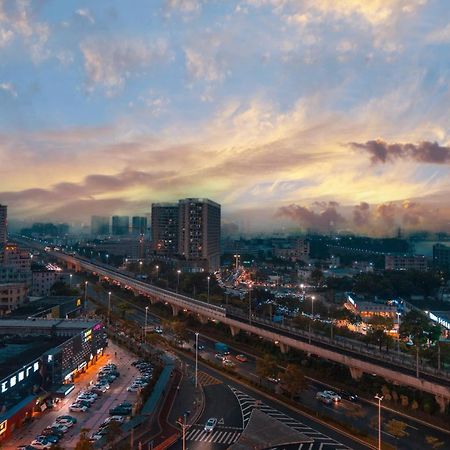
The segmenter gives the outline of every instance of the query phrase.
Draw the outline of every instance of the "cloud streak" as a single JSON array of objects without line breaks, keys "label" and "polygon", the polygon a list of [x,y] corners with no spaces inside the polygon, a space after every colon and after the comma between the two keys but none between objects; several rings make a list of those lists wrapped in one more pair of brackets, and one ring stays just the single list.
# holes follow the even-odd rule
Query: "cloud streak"
[{"label": "cloud streak", "polygon": [[371,140],[364,143],[351,143],[350,146],[357,151],[361,150],[367,152],[373,164],[382,164],[394,162],[398,160],[411,160],[419,163],[442,164],[446,164],[450,163],[450,147],[440,145],[436,142],[423,141],[418,144],[408,143],[400,143],[389,144],[382,140]]}]

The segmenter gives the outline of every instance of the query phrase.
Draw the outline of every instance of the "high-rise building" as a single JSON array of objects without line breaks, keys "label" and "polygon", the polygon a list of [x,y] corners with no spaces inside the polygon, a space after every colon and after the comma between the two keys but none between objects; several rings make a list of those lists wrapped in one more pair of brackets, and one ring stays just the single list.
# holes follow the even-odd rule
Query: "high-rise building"
[{"label": "high-rise building", "polygon": [[147,231],[147,217],[133,216],[132,219],[132,234],[135,235],[145,235]]},{"label": "high-rise building", "polygon": [[0,246],[8,241],[7,240],[7,206],[5,205],[1,205],[0,203]]},{"label": "high-rise building", "polygon": [[435,244],[433,247],[433,262],[435,266],[444,269],[450,269],[450,247],[442,244]]},{"label": "high-rise building", "polygon": [[214,271],[220,269],[220,242],[221,220],[221,209],[220,205],[208,199],[196,198],[187,198],[179,201],[179,223],[178,254],[188,260],[207,260],[209,270]]},{"label": "high-rise building", "polygon": [[177,203],[152,203],[151,225],[152,249],[157,255],[166,256],[174,256],[178,251],[178,236],[179,232],[178,228],[179,218],[179,211]]},{"label": "high-rise building", "polygon": [[127,216],[113,216],[112,219],[112,234],[117,236],[118,235],[123,236],[128,235],[129,231],[129,217]]},{"label": "high-rise building", "polygon": [[91,235],[95,236],[98,235],[109,235],[110,233],[110,218],[105,216],[92,216],[91,219]]}]

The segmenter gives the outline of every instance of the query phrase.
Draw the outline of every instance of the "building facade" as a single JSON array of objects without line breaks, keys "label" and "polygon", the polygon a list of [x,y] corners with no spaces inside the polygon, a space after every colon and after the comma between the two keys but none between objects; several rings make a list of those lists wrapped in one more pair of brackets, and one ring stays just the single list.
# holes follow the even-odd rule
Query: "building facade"
[{"label": "building facade", "polygon": [[179,255],[187,260],[207,260],[209,271],[214,271],[220,269],[220,249],[221,217],[221,209],[220,205],[208,199],[194,198],[188,198],[179,201],[179,220],[178,251]]},{"label": "building facade", "polygon": [[450,269],[450,246],[448,246],[441,244],[435,244],[433,247],[433,262],[435,266],[444,269]]},{"label": "building facade", "polygon": [[391,270],[398,271],[409,270],[424,271],[428,270],[428,262],[425,256],[419,255],[385,255],[385,270]]},{"label": "building facade", "polygon": [[112,219],[112,234],[116,236],[125,236],[129,234],[129,217],[127,216],[113,216]]},{"label": "building facade", "polygon": [[29,286],[27,283],[19,282],[14,283],[6,283],[0,284],[0,316],[4,316],[16,309],[28,301],[28,296]]},{"label": "building facade", "polygon": [[99,235],[103,235],[103,236],[111,234],[110,233],[110,217],[104,216],[92,216],[91,219],[91,235],[95,236]]},{"label": "building facade", "polygon": [[151,224],[152,250],[156,255],[163,256],[175,256],[178,252],[179,215],[178,204],[176,203],[153,203],[151,209]]},{"label": "building facade", "polygon": [[5,205],[1,205],[0,203],[0,246],[7,243],[7,206]]},{"label": "building facade", "polygon": [[148,225],[147,222],[147,217],[139,216],[133,216],[132,219],[132,224],[131,233],[136,236],[140,235],[144,235],[147,233],[147,229]]},{"label": "building facade", "polygon": [[52,287],[55,283],[63,278],[63,274],[59,271],[43,269],[44,270],[33,270],[32,274],[31,295],[37,297],[44,296],[48,296]]}]

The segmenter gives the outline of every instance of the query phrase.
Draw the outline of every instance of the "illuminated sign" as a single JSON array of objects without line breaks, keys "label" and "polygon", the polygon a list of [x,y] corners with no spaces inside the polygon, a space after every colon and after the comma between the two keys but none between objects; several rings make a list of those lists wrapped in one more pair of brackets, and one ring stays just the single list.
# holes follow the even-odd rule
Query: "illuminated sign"
[{"label": "illuminated sign", "polygon": [[92,340],[92,330],[90,329],[84,332],[84,342],[86,342],[90,340],[91,338]]},{"label": "illuminated sign", "polygon": [[0,435],[4,434],[6,432],[7,428],[7,420],[4,420],[4,421],[0,423]]},{"label": "illuminated sign", "polygon": [[87,364],[88,363],[84,362],[80,364],[79,363],[78,370],[79,370],[83,369]]},{"label": "illuminated sign", "polygon": [[24,378],[24,371],[20,371],[22,372],[19,372],[18,376],[18,380],[19,382],[23,380]]},{"label": "illuminated sign", "polygon": [[77,306],[81,306],[81,300],[79,297],[76,302],[76,306],[79,307]]},{"label": "illuminated sign", "polygon": [[35,362],[33,365],[33,369],[35,373],[38,369],[39,371],[39,362]]},{"label": "illuminated sign", "polygon": [[12,387],[16,385],[17,381],[17,380],[16,376],[14,376],[10,378],[10,387]]},{"label": "illuminated sign", "polygon": [[8,389],[12,388],[20,383],[30,376],[33,373],[39,370],[39,362],[37,361],[32,365],[27,367],[17,372],[12,376],[8,379],[1,381],[0,387],[1,393],[5,393]]}]

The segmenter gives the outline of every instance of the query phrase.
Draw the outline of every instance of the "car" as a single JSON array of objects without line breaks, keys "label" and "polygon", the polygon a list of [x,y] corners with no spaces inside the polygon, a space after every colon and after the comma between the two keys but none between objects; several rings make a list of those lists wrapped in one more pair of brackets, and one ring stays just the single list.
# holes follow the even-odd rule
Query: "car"
[{"label": "car", "polygon": [[277,384],[281,381],[280,378],[271,377],[267,377],[267,380],[275,384]]},{"label": "car", "polygon": [[51,426],[51,428],[63,433],[65,433],[68,431],[69,427],[65,425],[65,423],[54,422]]},{"label": "car", "polygon": [[48,427],[43,430],[42,429],[41,435],[56,435],[60,437],[61,438],[64,434],[64,432],[60,429],[53,427]]},{"label": "car", "polygon": [[163,334],[163,329],[160,327],[155,327],[154,330],[155,333],[159,334]]},{"label": "car", "polygon": [[209,418],[204,427],[204,431],[207,432],[212,432],[215,428],[217,424],[217,418]]},{"label": "car", "polygon": [[320,401],[325,404],[330,405],[333,403],[333,399],[328,395],[323,392],[318,392],[316,395],[316,399]]},{"label": "car", "polygon": [[88,395],[84,394],[77,396],[77,400],[79,400],[86,401],[90,403],[94,403],[96,399],[95,397]]},{"label": "car", "polygon": [[224,355],[225,354],[220,353],[216,353],[215,356],[215,358],[221,361],[224,361],[222,360],[226,359]]},{"label": "car", "polygon": [[75,417],[68,415],[63,415],[56,418],[56,421],[63,420],[67,420],[71,421],[75,424],[77,423],[77,419]]},{"label": "car", "polygon": [[232,361],[228,359],[224,359],[222,362],[223,366],[226,367],[231,367],[229,368],[235,367],[235,363]]},{"label": "car", "polygon": [[126,416],[131,415],[132,410],[131,408],[121,407],[118,406],[109,410],[109,414],[112,416]]},{"label": "car", "polygon": [[92,392],[98,395],[99,396],[103,395],[104,391],[99,387],[95,386],[90,389],[90,392]]},{"label": "car", "polygon": [[350,401],[355,402],[358,400],[358,396],[356,394],[346,391],[339,391],[339,395],[343,398]]},{"label": "car", "polygon": [[140,389],[142,388],[139,386],[132,385],[128,387],[127,388],[127,392],[136,392]]},{"label": "car", "polygon": [[247,362],[248,360],[246,356],[242,354],[239,354],[235,356],[236,360],[240,361],[241,362]]},{"label": "car", "polygon": [[42,442],[43,441],[46,441],[51,443],[52,444],[56,444],[60,439],[61,438],[56,435],[51,434],[49,435],[44,436],[42,435],[37,437],[36,440],[42,440],[38,438],[43,438]]},{"label": "car", "polygon": [[341,401],[341,396],[335,392],[330,390],[327,390],[323,391],[323,393],[329,396],[334,402],[338,402]]},{"label": "car", "polygon": [[106,418],[104,422],[103,421],[103,425],[107,425],[111,422],[116,422],[123,423],[125,420],[126,419],[122,416],[111,416],[107,418]]},{"label": "car", "polygon": [[69,406],[69,410],[72,412],[85,412],[88,408],[85,406],[79,403],[74,403]]},{"label": "car", "polygon": [[31,446],[36,449],[47,449],[51,448],[53,444],[47,441],[42,441],[34,440],[31,442]]}]

